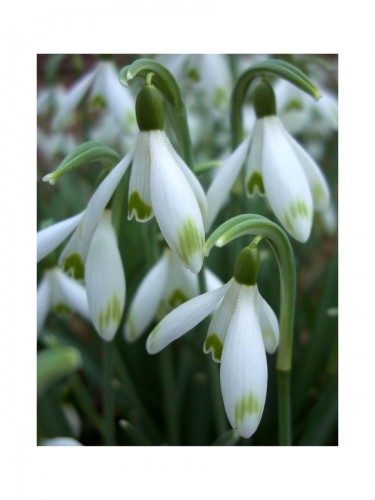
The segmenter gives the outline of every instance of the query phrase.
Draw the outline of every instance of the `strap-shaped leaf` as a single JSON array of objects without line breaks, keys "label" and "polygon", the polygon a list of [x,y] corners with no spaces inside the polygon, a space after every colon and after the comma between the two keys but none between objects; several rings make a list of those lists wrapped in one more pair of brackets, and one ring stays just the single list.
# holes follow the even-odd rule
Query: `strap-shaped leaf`
[{"label": "strap-shaped leaf", "polygon": [[120,161],[120,156],[115,150],[96,141],[89,141],[82,144],[66,156],[64,160],[60,164],[55,171],[43,177],[43,180],[55,185],[57,179],[72,169],[87,163],[90,163],[96,161],[102,161],[106,166],[108,165],[112,166]]},{"label": "strap-shaped leaf", "polygon": [[75,348],[66,346],[56,346],[44,350],[38,353],[37,360],[37,388],[38,398],[51,386],[65,376],[73,372],[82,366],[82,359],[80,351]]}]

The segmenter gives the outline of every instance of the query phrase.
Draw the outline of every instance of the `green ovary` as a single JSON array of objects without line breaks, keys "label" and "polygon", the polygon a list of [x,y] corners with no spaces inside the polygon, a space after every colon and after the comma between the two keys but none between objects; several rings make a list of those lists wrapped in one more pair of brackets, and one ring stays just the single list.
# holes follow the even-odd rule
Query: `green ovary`
[{"label": "green ovary", "polygon": [[67,272],[72,271],[72,276],[77,280],[83,280],[84,276],[84,265],[80,255],[77,253],[73,254],[72,254],[67,257],[64,263],[64,271]]},{"label": "green ovary", "polygon": [[106,307],[102,309],[99,315],[99,330],[102,332],[109,327],[110,323],[114,323],[117,327],[120,322],[122,314],[120,302],[118,295],[114,294],[111,300],[108,302]]},{"label": "green ovary", "polygon": [[255,415],[259,420],[260,418],[262,409],[260,401],[254,393],[250,392],[247,396],[243,396],[236,404],[235,409],[235,423],[236,427],[244,420],[246,416],[250,416]]},{"label": "green ovary", "polygon": [[133,211],[135,211],[137,219],[141,220],[145,220],[149,218],[151,214],[152,210],[151,206],[147,205],[141,198],[139,193],[136,191],[131,193],[128,203],[128,213],[131,218]]},{"label": "green ovary", "polygon": [[206,339],[204,346],[204,349],[206,353],[210,352],[212,349],[213,353],[213,357],[215,361],[220,361],[221,359],[222,352],[223,348],[223,345],[221,340],[217,334],[210,334]]},{"label": "green ovary", "polygon": [[189,217],[185,221],[180,231],[178,231],[178,248],[180,256],[187,265],[192,256],[196,253],[201,253],[204,243],[204,235],[198,231],[197,227],[193,219]]},{"label": "green ovary", "polygon": [[168,304],[171,308],[175,308],[188,300],[188,299],[184,293],[180,290],[179,289],[175,289],[168,298]]},{"label": "green ovary", "polygon": [[257,187],[260,194],[264,195],[265,191],[263,182],[261,174],[258,172],[254,172],[249,179],[247,183],[247,190],[249,195],[251,195],[254,193],[255,187]]}]

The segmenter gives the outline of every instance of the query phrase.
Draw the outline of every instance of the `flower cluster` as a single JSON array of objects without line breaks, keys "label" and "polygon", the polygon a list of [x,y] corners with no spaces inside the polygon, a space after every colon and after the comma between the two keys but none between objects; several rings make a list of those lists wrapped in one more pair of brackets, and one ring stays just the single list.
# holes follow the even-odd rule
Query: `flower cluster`
[{"label": "flower cluster", "polygon": [[[37,260],[45,262],[38,288],[38,334],[42,331],[49,312],[65,313],[76,312],[92,323],[99,336],[109,344],[121,327],[125,341],[132,344],[147,332],[146,350],[150,354],[156,354],[194,328],[212,314],[203,348],[220,367],[220,385],[225,412],[232,427],[243,438],[250,438],[258,427],[265,407],[268,373],[266,353],[275,354],[283,335],[276,315],[260,294],[257,285],[260,260],[258,248],[259,236],[236,256],[233,276],[225,284],[204,265],[207,235],[225,206],[239,180],[244,182],[246,196],[251,198],[256,194],[265,197],[270,212],[294,239],[302,243],[308,240],[312,230],[314,210],[323,213],[330,208],[330,194],[327,181],[314,159],[292,136],[283,123],[283,114],[276,114],[276,93],[261,69],[258,83],[251,87],[255,113],[251,129],[237,144],[212,175],[208,160],[194,170],[186,152],[191,146],[184,106],[175,79],[160,63],[146,61],[137,75],[145,79],[135,99],[120,84],[116,67],[111,60],[102,60],[67,91],[58,91],[56,102],[57,112],[53,120],[53,146],[41,131],[38,144],[49,161],[62,145],[60,133],[71,123],[74,112],[84,97],[98,108],[107,108],[102,123],[94,133],[95,138],[122,145],[126,152],[122,159],[105,171],[87,204],[78,214],[44,228],[37,234]],[[215,121],[228,107],[232,77],[224,56],[211,55],[204,58],[182,56],[176,59],[167,58],[166,63],[188,87],[194,80],[197,84],[197,94],[213,112],[204,118]],[[132,273],[132,281],[138,281],[138,287],[131,287],[131,299],[127,308],[125,270],[128,277],[126,250],[132,239],[128,226],[137,222],[144,223],[147,244],[155,248],[146,273]],[[265,235],[281,266],[279,243],[271,231]],[[46,112],[51,95],[49,89],[39,100],[38,109],[41,114]],[[283,74],[284,65],[274,62],[265,67]],[[140,270],[144,270],[144,249],[138,244]],[[43,180],[55,184],[56,171],[44,176]],[[160,231],[157,236],[147,229],[152,225]],[[227,219],[242,213],[231,209]],[[124,185],[127,189],[127,203],[122,194]],[[201,183],[199,172],[206,173]],[[129,69],[128,81],[134,77]],[[99,153],[93,160],[102,160]],[[139,125],[135,134],[133,124]]]}]

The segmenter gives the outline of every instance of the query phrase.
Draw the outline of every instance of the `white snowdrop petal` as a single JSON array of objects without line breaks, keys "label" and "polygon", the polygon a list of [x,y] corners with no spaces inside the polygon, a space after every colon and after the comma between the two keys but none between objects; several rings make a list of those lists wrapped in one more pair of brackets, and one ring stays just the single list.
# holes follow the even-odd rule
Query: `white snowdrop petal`
[{"label": "white snowdrop petal", "polygon": [[133,158],[133,163],[130,177],[128,201],[128,220],[134,217],[138,222],[144,222],[152,218],[154,214],[152,209],[150,189],[150,170],[151,166],[150,145],[150,132],[139,132],[136,142]]},{"label": "white snowdrop petal", "polygon": [[247,195],[250,196],[254,194],[255,190],[262,195],[264,194],[264,188],[262,176],[262,166],[263,146],[264,120],[256,120],[254,128],[252,133],[249,154],[246,164],[245,185],[246,187]]},{"label": "white snowdrop petal", "polygon": [[177,153],[174,149],[168,138],[166,136],[166,147],[177,163],[189,184],[197,200],[200,209],[202,214],[203,220],[206,221],[208,213],[208,208],[206,195],[199,181],[195,175],[182,159]]},{"label": "white snowdrop petal", "polygon": [[58,303],[53,305],[61,303],[69,307],[73,311],[77,312],[86,319],[90,321],[90,316],[86,291],[84,286],[63,273],[60,269],[54,269],[55,281],[55,286],[58,290],[58,299],[56,300],[56,291],[54,295],[54,300]]},{"label": "white snowdrop petal", "polygon": [[205,267],[204,274],[205,272],[205,276],[206,286],[208,291],[214,290],[222,286],[223,286],[223,284],[222,280],[213,273],[210,269],[206,268]]},{"label": "white snowdrop petal", "polygon": [[229,325],[224,344],[221,361],[220,377],[223,400],[227,416],[233,428],[237,430],[241,437],[248,438],[252,436],[258,427],[264,408],[267,386],[267,362],[261,333],[256,314],[256,291],[254,287],[242,286],[238,297],[232,320]]},{"label": "white snowdrop petal", "polygon": [[49,279],[48,276],[48,270],[47,273],[43,278],[40,283],[37,290],[37,334],[39,335],[44,325],[50,309],[50,296],[51,292]]},{"label": "white snowdrop petal", "polygon": [[163,299],[165,300],[167,308],[174,308],[178,306],[182,303],[198,295],[199,293],[198,276],[185,267],[179,258],[172,253],[168,248],[166,253],[168,264],[168,275],[163,294]]},{"label": "white snowdrop petal", "polygon": [[163,131],[150,131],[151,143],[151,196],[154,213],[161,231],[171,250],[177,254],[185,265],[193,272],[199,272],[203,262],[203,249],[205,236],[202,217],[198,203],[189,183],[166,146],[166,138]]},{"label": "white snowdrop petal", "polygon": [[107,341],[112,340],[120,324],[125,303],[125,279],[123,267],[117,244],[115,232],[112,226],[110,218],[111,214],[109,210],[106,210],[101,219],[94,234],[87,257],[85,272],[85,279],[90,315],[95,327],[102,338]]},{"label": "white snowdrop petal", "polygon": [[275,352],[278,346],[280,333],[279,332],[279,324],[276,316],[274,312],[267,302],[266,302],[258,291],[257,310],[259,323],[261,330],[265,349],[267,353],[271,354]]},{"label": "white snowdrop petal", "polygon": [[138,339],[140,335],[144,332],[151,323],[155,316],[161,301],[167,278],[167,270],[168,260],[165,254],[150,270],[142,280],[132,301],[125,326],[125,337],[128,342],[132,342]]},{"label": "white snowdrop petal", "polygon": [[58,111],[54,121],[54,126],[58,128],[62,127],[65,125],[71,114],[76,108],[85,95],[92,84],[97,74],[97,67],[91,71],[78,80],[65,95],[62,100]]},{"label": "white snowdrop petal", "polygon": [[210,314],[223,296],[227,288],[227,284],[219,289],[200,295],[184,303],[169,313],[154,329],[148,337],[146,347],[149,354],[156,354],[173,341],[177,339],[186,333],[194,327]]},{"label": "white snowdrop petal", "polygon": [[60,257],[60,265],[62,265],[65,271],[73,270],[73,276],[77,279],[83,279],[83,274],[84,264],[94,232],[106,206],[110,200],[113,194],[126,171],[132,158],[133,151],[131,150],[113,169],[101,183],[91,198],[89,202],[82,220],[63,251]]},{"label": "white snowdrop petal", "polygon": [[84,212],[52,225],[37,232],[37,263],[41,260],[61,244],[78,225],[84,215]]},{"label": "white snowdrop petal", "polygon": [[108,108],[116,119],[120,126],[124,130],[127,120],[129,115],[133,115],[135,120],[135,104],[134,99],[129,90],[122,86],[119,80],[119,72],[112,61],[106,61],[103,70],[105,85],[105,96]]},{"label": "white snowdrop petal", "polygon": [[309,184],[313,200],[315,210],[320,211],[324,211],[328,209],[330,201],[330,197],[329,188],[325,178],[319,167],[313,159],[300,145],[285,129],[285,135],[297,157],[298,158],[303,169]]},{"label": "white snowdrop petal", "polygon": [[41,443],[42,446],[83,446],[80,442],[73,438],[69,437],[55,437],[57,438],[52,438],[44,440]]},{"label": "white snowdrop petal", "polygon": [[241,286],[232,278],[230,281],[230,285],[218,306],[209,325],[207,334],[203,349],[205,353],[211,352],[213,361],[220,362],[225,338],[228,328],[233,316],[239,292],[240,292]]},{"label": "white snowdrop petal", "polygon": [[300,162],[286,138],[283,129],[283,125],[276,116],[269,116],[261,119],[264,123],[263,163],[262,167],[263,179],[266,194],[272,209],[277,217],[289,233],[297,240],[303,243],[308,239],[311,231],[313,212],[313,203],[308,183]]},{"label": "white snowdrop petal", "polygon": [[249,148],[250,138],[245,139],[224,162],[219,169],[215,177],[208,190],[207,195],[208,212],[206,228],[209,229],[220,210],[224,205],[232,187],[234,184],[244,162]]}]

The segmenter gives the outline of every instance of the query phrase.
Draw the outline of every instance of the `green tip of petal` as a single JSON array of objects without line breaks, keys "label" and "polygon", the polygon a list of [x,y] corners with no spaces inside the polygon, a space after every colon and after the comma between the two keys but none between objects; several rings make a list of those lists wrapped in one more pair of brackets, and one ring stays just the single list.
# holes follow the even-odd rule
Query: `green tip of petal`
[{"label": "green tip of petal", "polygon": [[259,194],[264,195],[265,191],[262,177],[260,173],[258,172],[254,172],[249,179],[247,183],[247,191],[249,195],[255,194],[254,193],[256,187],[259,193]]},{"label": "green tip of petal", "polygon": [[80,255],[77,253],[68,256],[65,261],[63,267],[65,272],[72,272],[73,279],[80,280],[80,281],[84,279],[84,265]]},{"label": "green tip of petal", "polygon": [[261,403],[258,397],[251,391],[248,395],[244,396],[238,401],[236,402],[235,409],[235,427],[237,428],[244,420],[246,416],[251,416],[255,415],[259,421],[260,420],[262,409]]},{"label": "green tip of petal", "polygon": [[130,220],[135,212],[136,218],[139,221],[148,220],[151,215],[152,211],[152,207],[143,202],[138,192],[134,191],[130,195],[128,203],[128,217]]},{"label": "green tip of petal", "polygon": [[66,304],[62,303],[57,303],[53,308],[54,312],[58,314],[64,315],[68,315],[72,312],[71,310]]},{"label": "green tip of petal", "polygon": [[[178,251],[181,258],[189,268],[190,268],[194,254],[199,254],[203,257],[204,234],[198,230],[197,226],[192,218],[187,218],[184,223],[182,227],[178,233]],[[201,265],[198,269],[190,269],[194,272],[199,272]]]},{"label": "green tip of petal", "polygon": [[207,336],[204,346],[204,351],[207,355],[211,350],[212,355],[212,359],[217,362],[221,361],[222,352],[223,348],[223,344],[221,340],[217,334],[211,334]]},{"label": "green tip of petal", "polygon": [[116,331],[121,321],[122,314],[122,310],[120,300],[116,294],[116,292],[108,302],[105,308],[100,311],[98,320],[99,332],[103,335],[104,332],[108,330],[112,323],[115,327]]}]

